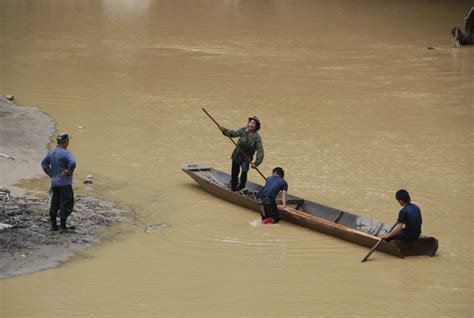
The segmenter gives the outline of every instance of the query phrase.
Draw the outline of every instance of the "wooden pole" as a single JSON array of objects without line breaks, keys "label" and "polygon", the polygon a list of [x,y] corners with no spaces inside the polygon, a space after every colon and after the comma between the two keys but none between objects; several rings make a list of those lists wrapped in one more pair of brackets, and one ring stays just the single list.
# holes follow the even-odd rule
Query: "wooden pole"
[{"label": "wooden pole", "polygon": [[[384,240],[385,239],[380,238],[379,243],[378,241],[375,245],[364,258],[365,259],[362,259],[361,263],[365,262],[370,256],[378,247]],[[392,227],[387,233],[390,233],[395,227],[398,223],[395,223]]]}]

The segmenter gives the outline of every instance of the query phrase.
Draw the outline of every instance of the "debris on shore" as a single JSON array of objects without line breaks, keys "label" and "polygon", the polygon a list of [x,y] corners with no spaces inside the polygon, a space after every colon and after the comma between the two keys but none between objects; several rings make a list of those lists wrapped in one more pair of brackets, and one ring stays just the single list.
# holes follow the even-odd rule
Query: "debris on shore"
[{"label": "debris on shore", "polygon": [[92,175],[88,175],[84,181],[82,182],[85,184],[93,184],[93,181],[94,179]]},{"label": "debris on shore", "polygon": [[49,198],[23,197],[11,197],[0,200],[0,250],[0,277],[5,277],[32,272],[37,270],[56,266],[65,261],[76,253],[83,250],[100,240],[98,233],[101,228],[133,219],[131,211],[117,208],[110,202],[84,196],[77,196],[76,198],[73,212],[67,222],[77,227],[74,233],[58,233],[50,230],[49,209]]}]

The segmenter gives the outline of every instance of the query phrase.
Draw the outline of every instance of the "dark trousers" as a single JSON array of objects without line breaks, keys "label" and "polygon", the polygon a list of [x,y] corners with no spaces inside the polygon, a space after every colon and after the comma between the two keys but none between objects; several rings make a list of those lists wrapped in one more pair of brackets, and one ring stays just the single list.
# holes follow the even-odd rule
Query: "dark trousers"
[{"label": "dark trousers", "polygon": [[280,220],[280,214],[277,207],[275,200],[271,198],[263,198],[262,200],[262,204],[260,205],[261,215],[262,220],[269,217],[273,218],[275,223],[279,222]]},{"label": "dark trousers", "polygon": [[74,195],[73,190],[71,185],[67,185],[63,186],[54,186],[51,188],[53,193],[51,199],[50,214],[51,222],[53,226],[57,226],[56,220],[59,210],[59,216],[61,220],[61,227],[65,228],[66,221],[68,217],[72,212],[74,203]]},{"label": "dark trousers", "polygon": [[413,241],[417,240],[419,236],[413,237],[415,236],[409,236],[402,233],[399,233],[399,234],[392,236],[389,238],[385,240],[390,242],[394,240],[409,241]]},{"label": "dark trousers", "polygon": [[[231,183],[231,191],[241,190],[244,189],[247,181],[247,174],[249,170],[249,162],[245,160],[242,160],[241,163],[237,162],[233,160],[232,162]],[[240,178],[240,183],[238,186],[238,178],[241,168],[242,172]]]}]

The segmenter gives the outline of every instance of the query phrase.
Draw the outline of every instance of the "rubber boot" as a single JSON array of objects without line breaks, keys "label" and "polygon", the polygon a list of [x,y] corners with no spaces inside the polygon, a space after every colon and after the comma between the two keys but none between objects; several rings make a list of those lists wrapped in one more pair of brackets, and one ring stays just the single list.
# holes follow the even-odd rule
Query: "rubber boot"
[{"label": "rubber boot", "polygon": [[75,227],[73,226],[67,227],[66,224],[66,219],[61,219],[60,232],[61,233],[75,233]]},{"label": "rubber boot", "polygon": [[51,231],[57,231],[61,228],[58,227],[56,218],[51,217],[50,220],[51,218]]},{"label": "rubber boot", "polygon": [[274,223],[274,219],[270,217],[268,217],[262,220],[262,224],[272,224]]}]

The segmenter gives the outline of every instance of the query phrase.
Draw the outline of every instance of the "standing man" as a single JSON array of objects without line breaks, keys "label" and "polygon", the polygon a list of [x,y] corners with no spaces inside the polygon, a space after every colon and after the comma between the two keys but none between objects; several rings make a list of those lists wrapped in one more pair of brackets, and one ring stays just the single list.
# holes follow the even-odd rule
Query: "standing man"
[{"label": "standing man", "polygon": [[259,195],[262,201],[262,205],[260,206],[261,212],[262,222],[263,224],[274,223],[278,223],[280,220],[280,215],[276,203],[276,199],[279,192],[282,191],[282,208],[286,210],[287,204],[287,197],[288,185],[284,178],[284,171],[281,167],[277,167],[272,170],[273,175],[267,178],[265,185],[261,190]]},{"label": "standing man", "polygon": [[[260,128],[260,121],[257,116],[248,117],[248,122],[247,126],[234,130],[230,130],[223,127],[220,128],[224,135],[233,138],[240,137],[237,143],[238,147],[235,148],[231,156],[232,161],[231,184],[231,191],[235,192],[244,189],[246,184],[248,171],[250,166],[255,169],[257,167],[262,163],[264,156],[264,151],[261,137],[258,132]],[[255,163],[252,163],[254,152],[257,152]],[[238,183],[238,178],[240,171],[242,168],[242,172],[240,178],[240,183]],[[244,156],[238,148],[239,148],[244,152],[246,156]]]},{"label": "standing man", "polygon": [[[72,153],[67,150],[69,143],[69,135],[66,133],[60,133],[57,137],[57,146],[47,154],[41,163],[43,170],[51,179],[52,196],[50,209],[51,229],[53,231],[61,230],[61,232],[70,232],[74,230],[74,227],[66,227],[66,220],[72,211],[74,203],[74,195],[72,187],[72,176],[76,165],[76,161],[73,156]],[[57,225],[58,210],[59,210],[60,224],[60,229]]]},{"label": "standing man", "polygon": [[391,232],[382,235],[382,238],[388,241],[396,240],[411,241],[417,240],[421,233],[422,218],[420,209],[416,204],[411,203],[411,199],[409,193],[405,190],[402,189],[396,192],[396,199],[403,208],[400,210],[396,225]]}]

